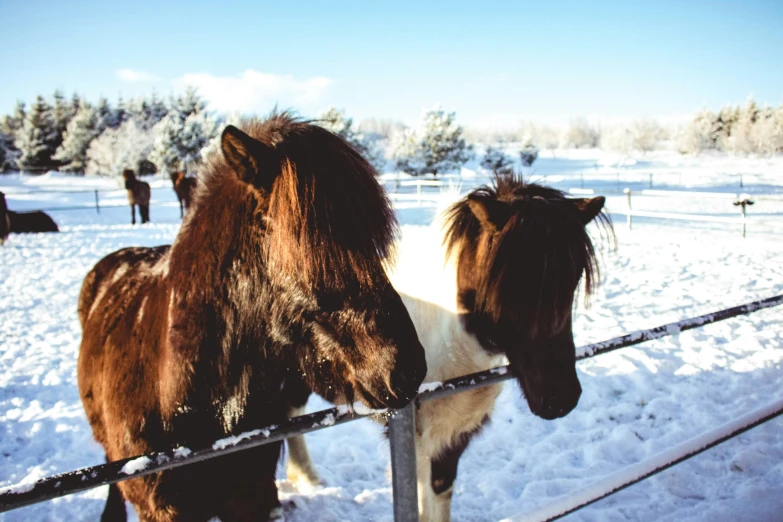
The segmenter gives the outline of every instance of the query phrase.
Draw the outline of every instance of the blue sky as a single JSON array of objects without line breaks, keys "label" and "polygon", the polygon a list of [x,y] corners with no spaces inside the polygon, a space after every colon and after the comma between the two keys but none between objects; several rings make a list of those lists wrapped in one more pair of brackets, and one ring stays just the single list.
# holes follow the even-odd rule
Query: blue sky
[{"label": "blue sky", "polygon": [[0,0],[0,61],[3,65],[0,87],[0,113],[10,112],[17,98],[29,102],[38,93],[49,95],[57,88],[89,97],[127,98],[154,90],[164,96],[194,83],[218,111],[267,112],[276,102],[310,116],[333,104],[355,118],[384,117],[415,123],[423,109],[438,104],[457,112],[458,120],[471,125],[509,127],[524,119],[558,124],[578,116],[597,118],[673,117],[731,102],[743,102],[751,93],[761,103],[783,104],[783,0],[712,1],[470,2],[318,2],[160,2]]}]

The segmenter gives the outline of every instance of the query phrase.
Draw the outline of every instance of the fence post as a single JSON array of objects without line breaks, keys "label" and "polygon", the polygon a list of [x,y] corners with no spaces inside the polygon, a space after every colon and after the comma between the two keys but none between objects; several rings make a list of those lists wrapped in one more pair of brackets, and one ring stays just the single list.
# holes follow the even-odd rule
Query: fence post
[{"label": "fence post", "polygon": [[415,410],[416,406],[414,401],[406,407],[393,413],[390,417],[388,423],[391,454],[394,514],[394,522],[418,522],[417,473],[415,435]]},{"label": "fence post", "polygon": [[631,188],[625,188],[624,191],[627,197],[627,211],[628,209],[627,218],[627,226],[630,231],[632,228],[632,216],[631,211],[632,213],[631,196]]},{"label": "fence post", "polygon": [[95,191],[94,189],[95,199],[96,211],[99,215],[100,212],[99,201],[99,196],[97,188]]},{"label": "fence post", "polygon": [[417,195],[418,199],[417,206],[421,207],[422,201],[422,183],[420,179],[417,185]]}]

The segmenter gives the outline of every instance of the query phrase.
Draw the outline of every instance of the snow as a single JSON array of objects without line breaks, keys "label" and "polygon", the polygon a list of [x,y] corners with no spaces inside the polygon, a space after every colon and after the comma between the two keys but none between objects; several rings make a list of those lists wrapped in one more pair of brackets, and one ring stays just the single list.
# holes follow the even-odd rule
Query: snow
[{"label": "snow", "polygon": [[[547,422],[530,414],[516,382],[506,383],[489,426],[471,443],[461,461],[452,504],[454,520],[493,521],[528,514],[781,397],[783,386],[783,333],[780,306],[581,361],[577,367],[584,392],[577,408],[565,418]],[[0,186],[13,210],[88,206],[88,210],[50,212],[62,230],[61,234],[13,235],[0,250],[0,487],[32,483],[43,477],[101,463],[105,455],[92,436],[79,400],[75,370],[81,332],[76,315],[76,301],[84,274],[104,255],[129,245],[152,246],[171,242],[179,228],[179,209],[168,179],[152,179],[152,224],[131,227],[123,189],[114,179],[76,178],[52,173],[40,177],[0,176]],[[635,217],[633,230],[626,229],[624,216],[614,215],[618,245],[602,241],[602,284],[586,309],[580,300],[574,318],[575,343],[580,346],[783,293],[783,244],[775,230],[749,227],[746,240],[734,225]],[[778,418],[570,516],[567,520],[644,520],[691,521],[770,520],[783,509],[783,420]],[[740,216],[730,199],[695,200],[637,195],[654,173],[654,189],[683,188],[729,193],[748,192],[759,200],[747,215],[768,220],[783,220],[783,203],[760,200],[761,194],[783,196],[783,159],[694,158],[654,153],[618,170],[617,160],[596,151],[542,151],[531,177],[561,188],[594,188],[598,195],[617,188],[617,175],[634,190],[634,209]],[[306,435],[312,457],[327,486],[299,490],[286,480],[282,465],[279,470],[281,496],[289,522],[392,520],[388,443],[379,424],[360,419]],[[401,187],[413,196],[395,203],[403,227],[398,263],[409,287],[427,285],[434,300],[446,301],[447,285],[422,268],[441,268],[440,260],[424,262],[439,251],[439,238],[430,225],[442,198],[437,188],[425,187],[421,206],[415,198],[416,187]],[[3,521],[98,519],[108,490],[104,487],[0,515]],[[449,196],[483,181],[480,171],[476,176],[454,181]],[[625,208],[625,194],[608,193],[608,210]],[[307,407],[310,412],[330,406],[314,396]],[[94,210],[94,189],[102,190],[100,215]]]},{"label": "snow", "polygon": [[140,472],[144,470],[154,462],[148,457],[143,456],[138,458],[130,460],[122,467],[120,471],[125,474],[130,475]]}]

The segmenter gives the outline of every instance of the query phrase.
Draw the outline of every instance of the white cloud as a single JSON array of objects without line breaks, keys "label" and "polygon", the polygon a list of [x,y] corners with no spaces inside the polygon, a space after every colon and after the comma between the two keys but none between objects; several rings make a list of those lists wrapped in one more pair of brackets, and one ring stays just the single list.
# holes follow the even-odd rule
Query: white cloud
[{"label": "white cloud", "polygon": [[216,76],[206,73],[187,74],[171,82],[176,90],[181,90],[188,86],[196,87],[201,95],[208,101],[210,109],[222,112],[258,112],[267,111],[276,103],[283,109],[292,105],[296,108],[313,104],[319,100],[333,81],[325,77],[313,77],[302,80],[297,79],[290,75],[271,74],[248,69],[238,76]]},{"label": "white cloud", "polygon": [[134,83],[159,81],[160,78],[148,72],[124,68],[122,69],[118,69],[115,73],[118,78],[125,81]]}]

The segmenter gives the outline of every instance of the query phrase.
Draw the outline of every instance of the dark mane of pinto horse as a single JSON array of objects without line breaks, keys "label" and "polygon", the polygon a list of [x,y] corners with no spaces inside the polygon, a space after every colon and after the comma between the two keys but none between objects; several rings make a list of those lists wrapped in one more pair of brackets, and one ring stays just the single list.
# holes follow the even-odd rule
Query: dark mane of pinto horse
[{"label": "dark mane of pinto horse", "polygon": [[[244,133],[229,126],[223,134],[223,155],[212,157],[202,172],[196,200],[172,246],[124,249],[102,259],[86,277],[78,303],[83,332],[78,371],[80,394],[95,436],[111,460],[176,446],[203,447],[220,438],[283,421],[286,408],[279,394],[286,374],[296,372],[318,393],[349,401],[355,396],[373,405],[402,406],[411,400],[426,372],[423,351],[402,303],[383,272],[382,264],[390,249],[396,225],[389,202],[375,179],[375,172],[343,139],[284,113],[243,124]],[[271,445],[118,484],[123,496],[134,504],[142,519],[263,520],[278,503],[274,474],[281,444]],[[113,488],[105,513],[122,511],[121,498]]]},{"label": "dark mane of pinto horse", "polygon": [[[471,208],[471,201],[483,201],[490,205],[496,202],[517,203],[516,207],[497,207],[497,219],[501,225],[496,233],[506,241],[496,242],[497,247],[490,246],[486,265],[481,267],[487,274],[478,286],[476,296],[465,296],[468,300],[483,303],[482,309],[494,319],[498,318],[503,308],[521,316],[534,318],[535,327],[544,331],[559,330],[570,312],[573,295],[573,288],[583,275],[585,295],[588,299],[601,277],[594,247],[579,213],[579,207],[571,202],[588,200],[578,200],[567,198],[565,193],[553,188],[533,183],[526,183],[519,175],[504,173],[495,176],[493,186],[480,186],[447,210],[444,242],[448,256],[474,246],[482,236],[481,222]],[[611,229],[611,222],[605,214],[599,212],[595,218],[602,227]],[[540,274],[540,280],[526,280],[527,274]],[[537,250],[541,255],[530,255]]]}]

